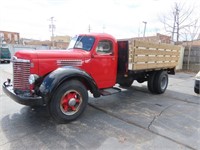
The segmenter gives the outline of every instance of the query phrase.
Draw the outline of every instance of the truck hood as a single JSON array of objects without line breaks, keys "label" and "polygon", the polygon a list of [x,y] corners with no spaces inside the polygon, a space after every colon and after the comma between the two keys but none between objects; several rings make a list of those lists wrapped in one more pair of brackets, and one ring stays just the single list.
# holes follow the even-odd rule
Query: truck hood
[{"label": "truck hood", "polygon": [[60,67],[68,66],[72,66],[82,68],[85,63],[85,60],[88,60],[90,57],[90,53],[86,51],[78,49],[73,49],[71,50],[24,50],[16,52],[15,56],[20,59],[26,59],[31,61],[33,67],[31,69],[31,73],[33,74],[37,74],[41,76],[42,76],[49,73],[54,70]]},{"label": "truck hood", "polygon": [[15,55],[17,58],[30,60],[37,59],[50,59],[48,60],[53,59],[66,59],[64,60],[69,59],[84,59],[84,54],[86,55],[87,52],[80,50],[75,49],[71,50],[22,50],[15,53]]},{"label": "truck hood", "polygon": [[84,59],[84,51],[80,50],[37,50],[36,52],[38,59],[62,59],[60,58],[65,59]]}]

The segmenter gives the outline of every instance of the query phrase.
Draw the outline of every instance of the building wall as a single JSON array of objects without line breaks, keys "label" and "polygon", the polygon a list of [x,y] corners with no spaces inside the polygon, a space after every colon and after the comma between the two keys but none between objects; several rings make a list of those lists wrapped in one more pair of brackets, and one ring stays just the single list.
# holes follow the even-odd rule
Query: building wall
[{"label": "building wall", "polygon": [[146,41],[156,43],[165,43],[170,44],[171,42],[171,37],[166,35],[163,35],[158,33],[154,36],[140,37],[131,38],[131,40],[140,40],[138,41],[142,40],[140,41]]},{"label": "building wall", "polygon": [[184,53],[185,47],[183,46],[179,46],[181,47],[180,52],[178,63],[177,67],[176,65],[176,70],[182,70],[183,69],[183,65]]},{"label": "building wall", "polygon": [[183,42],[182,45],[185,46],[191,45],[194,46],[200,46],[200,39],[198,39],[196,40]]},{"label": "building wall", "polygon": [[69,43],[71,39],[71,37],[67,35],[65,36],[57,36],[51,37],[51,41],[60,42],[64,42]]},{"label": "building wall", "polygon": [[63,42],[53,41],[54,43],[54,47],[53,44],[51,41],[46,41],[32,40],[33,41],[24,42],[26,46],[27,45],[39,45],[51,47],[50,49],[67,49],[67,48],[69,44],[69,42]]},{"label": "building wall", "polygon": [[28,45],[14,44],[7,44],[7,46],[9,49],[11,53],[11,57],[14,56],[15,52],[19,51],[20,50],[46,50],[50,49],[49,46],[34,45]]},{"label": "building wall", "polygon": [[20,34],[16,32],[2,31],[0,31],[0,45],[1,43],[12,44],[19,44]]},{"label": "building wall", "polygon": [[[189,47],[186,47],[185,49],[183,63],[183,69],[185,70],[189,70],[194,71],[196,72],[200,71],[200,46],[193,46],[191,47],[190,56],[189,55]],[[188,68],[188,59],[189,61],[189,69]]]}]

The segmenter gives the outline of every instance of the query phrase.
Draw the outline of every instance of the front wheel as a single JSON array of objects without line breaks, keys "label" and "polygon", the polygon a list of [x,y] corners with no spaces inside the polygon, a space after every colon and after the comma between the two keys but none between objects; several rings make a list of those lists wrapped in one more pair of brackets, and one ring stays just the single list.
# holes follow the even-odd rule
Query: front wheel
[{"label": "front wheel", "polygon": [[88,92],[84,85],[79,81],[75,80],[70,80],[72,81],[69,81],[60,85],[54,94],[50,102],[49,107],[50,113],[53,118],[54,119],[59,123],[65,123],[74,120],[80,116],[86,108],[88,100]]}]

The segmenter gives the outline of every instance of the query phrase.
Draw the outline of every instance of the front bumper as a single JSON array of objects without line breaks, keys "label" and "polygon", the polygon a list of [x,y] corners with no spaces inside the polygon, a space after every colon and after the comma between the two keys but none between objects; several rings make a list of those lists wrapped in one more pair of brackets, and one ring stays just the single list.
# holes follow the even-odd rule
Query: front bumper
[{"label": "front bumper", "polygon": [[4,58],[6,59],[0,59],[0,61],[11,61],[11,59],[10,59]]},{"label": "front bumper", "polygon": [[14,92],[13,87],[10,83],[6,82],[4,82],[2,86],[2,88],[5,94],[15,101],[16,102],[23,105],[32,106],[44,106],[44,103],[42,97],[38,96],[26,96],[22,94],[17,95],[17,94]]},{"label": "front bumper", "polygon": [[194,91],[195,93],[200,94],[200,80],[198,79],[195,80]]}]

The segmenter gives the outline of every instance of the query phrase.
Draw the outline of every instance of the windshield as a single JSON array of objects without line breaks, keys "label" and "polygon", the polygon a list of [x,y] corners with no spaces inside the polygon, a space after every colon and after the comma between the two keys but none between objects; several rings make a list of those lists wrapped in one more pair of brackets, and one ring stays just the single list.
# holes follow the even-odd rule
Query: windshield
[{"label": "windshield", "polygon": [[10,52],[8,48],[0,48],[0,57],[3,58],[10,58],[11,56]]},{"label": "windshield", "polygon": [[2,52],[2,53],[7,54],[9,54],[10,53],[8,48],[1,48]]},{"label": "windshield", "polygon": [[72,48],[77,49],[82,49],[88,51],[90,51],[91,50],[95,40],[95,38],[91,36],[76,36],[72,38],[68,47],[68,49],[74,49]]}]

